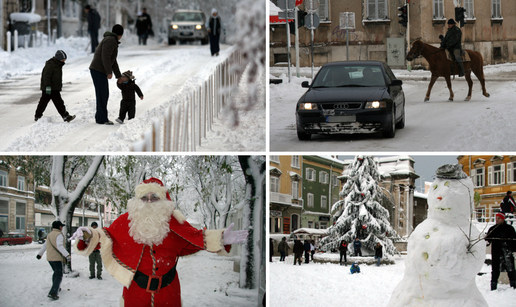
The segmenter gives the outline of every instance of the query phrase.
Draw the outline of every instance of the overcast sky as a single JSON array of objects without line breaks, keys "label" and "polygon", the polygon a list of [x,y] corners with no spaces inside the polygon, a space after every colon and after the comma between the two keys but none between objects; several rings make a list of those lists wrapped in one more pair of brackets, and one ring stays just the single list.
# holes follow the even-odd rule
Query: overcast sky
[{"label": "overcast sky", "polygon": [[[414,166],[415,172],[421,177],[415,181],[417,191],[424,192],[424,181],[432,182],[434,179],[435,172],[438,167],[444,164],[458,164],[457,155],[435,155],[431,156],[427,155],[409,155],[414,159],[415,163]],[[337,159],[343,160],[350,159],[354,159],[354,156],[344,155],[339,155]],[[384,157],[393,156],[395,155],[378,155],[375,157]]]}]

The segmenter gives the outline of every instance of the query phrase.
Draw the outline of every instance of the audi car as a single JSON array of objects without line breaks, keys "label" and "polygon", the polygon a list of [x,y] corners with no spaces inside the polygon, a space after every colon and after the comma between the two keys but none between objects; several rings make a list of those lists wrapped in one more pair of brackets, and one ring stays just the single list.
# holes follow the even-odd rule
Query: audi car
[{"label": "audi car", "polygon": [[377,61],[348,61],[346,62],[334,62],[323,65],[310,84],[306,81],[302,82],[302,88],[309,88],[298,101],[296,108],[297,133],[299,140],[309,140],[312,134],[344,134],[367,133],[382,133],[383,137],[390,138],[395,136],[396,129],[402,129],[405,125],[405,99],[402,87],[402,81],[397,79],[387,64]]},{"label": "audi car", "polygon": [[175,44],[178,40],[180,43],[186,41],[192,41],[199,40],[204,45],[209,43],[209,36],[206,27],[206,17],[204,12],[195,10],[176,10],[172,18],[172,21],[169,26],[168,41],[169,45]]}]

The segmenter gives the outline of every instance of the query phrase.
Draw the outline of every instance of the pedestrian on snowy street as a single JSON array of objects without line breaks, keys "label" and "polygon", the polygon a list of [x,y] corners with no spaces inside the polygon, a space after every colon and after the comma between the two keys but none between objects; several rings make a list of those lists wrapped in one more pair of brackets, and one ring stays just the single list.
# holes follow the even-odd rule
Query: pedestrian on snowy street
[{"label": "pedestrian on snowy street", "polygon": [[362,256],[361,247],[361,243],[359,239],[357,237],[353,243],[354,250],[355,252],[355,256]]},{"label": "pedestrian on snowy street", "polygon": [[94,53],[99,43],[98,38],[98,32],[100,28],[101,20],[101,18],[98,12],[94,9],[92,9],[90,5],[86,5],[83,10],[87,13],[88,29],[88,34],[90,35],[91,41],[91,52]]},{"label": "pedestrian on snowy street", "polygon": [[62,50],[58,50],[54,57],[46,61],[45,65],[42,72],[40,86],[40,90],[42,91],[42,95],[39,101],[35,114],[34,120],[37,121],[41,118],[50,100],[52,100],[57,110],[65,122],[69,122],[75,119],[75,115],[71,116],[67,111],[60,93],[62,89],[62,68],[65,64],[67,57],[66,53]]},{"label": "pedestrian on snowy street", "polygon": [[511,214],[515,211],[516,207],[516,203],[513,197],[512,196],[512,191],[507,191],[505,196],[500,206],[501,210],[506,214]]},{"label": "pedestrian on snowy street", "polygon": [[52,224],[52,231],[48,234],[47,239],[38,253],[37,256],[38,261],[46,251],[47,255],[47,259],[53,271],[52,282],[52,286],[48,295],[53,301],[59,299],[58,293],[63,275],[63,263],[68,263],[71,259],[70,255],[64,246],[64,237],[62,230],[65,225],[60,221],[54,221]]},{"label": "pedestrian on snowy street", "polygon": [[272,238],[270,238],[269,251],[270,249],[270,262],[273,262],[272,259],[274,253],[273,248],[274,250],[274,242]]},{"label": "pedestrian on snowy street", "polygon": [[212,14],[209,19],[206,26],[209,35],[210,41],[210,46],[211,56],[215,56],[214,55],[218,56],[219,55],[220,47],[219,43],[222,26],[220,16],[218,16],[218,12],[217,9],[213,8],[212,10]]},{"label": "pedestrian on snowy street", "polygon": [[113,122],[108,119],[107,105],[109,97],[109,90],[108,79],[112,79],[113,71],[117,80],[122,76],[117,62],[118,46],[125,30],[121,25],[117,24],[113,26],[111,33],[107,30],[104,34],[104,38],[96,49],[93,59],[89,67],[95,89],[96,99],[96,110],[95,119],[97,124],[113,125]]},{"label": "pedestrian on snowy street", "polygon": [[340,258],[340,265],[342,265],[342,259],[344,256],[344,261],[346,266],[347,264],[347,249],[348,243],[343,240],[342,240],[339,246]]},{"label": "pedestrian on snowy street", "polygon": [[380,266],[380,262],[383,255],[382,248],[383,248],[380,242],[378,242],[375,248],[375,259],[377,259],[377,266]]},{"label": "pedestrian on snowy street", "polygon": [[[99,242],[94,250],[89,256],[90,271],[90,275],[89,279],[94,279],[96,275],[98,280],[102,280],[101,273],[102,275],[102,259],[100,254],[100,250],[101,246]],[[78,244],[78,248],[81,249],[85,249],[89,243],[89,242],[84,241],[80,241]],[[92,222],[90,226],[94,229],[97,229],[98,225],[96,222]],[[95,274],[95,265],[97,265],[97,274]]]},{"label": "pedestrian on snowy street", "polygon": [[488,243],[487,246],[491,245],[492,265],[491,289],[492,291],[497,289],[497,285],[500,272],[506,271],[509,278],[511,287],[516,288],[516,272],[514,264],[514,258],[513,254],[516,250],[516,232],[512,225],[508,225],[505,221],[505,214],[502,212],[498,212],[495,217],[496,224],[489,229],[485,239]]},{"label": "pedestrian on snowy street", "polygon": [[351,274],[358,273],[360,273],[360,268],[357,263],[358,262],[354,262],[350,268],[350,270]]},{"label": "pedestrian on snowy street", "polygon": [[139,40],[139,45],[146,45],[147,39],[151,30],[152,30],[152,23],[150,15],[147,12],[146,8],[142,8],[142,13],[138,15],[136,23],[137,33]]},{"label": "pedestrian on snowy street", "polygon": [[312,261],[314,260],[313,257],[315,253],[316,247],[315,249],[315,244],[314,240],[311,240],[311,245],[310,243],[311,247],[310,245],[311,249],[311,257]]},{"label": "pedestrian on snowy street", "polygon": [[122,94],[122,99],[120,103],[120,107],[119,116],[116,120],[116,123],[123,124],[126,114],[128,115],[128,120],[134,119],[135,115],[135,109],[136,103],[135,96],[135,92],[142,101],[144,97],[143,94],[139,87],[135,83],[135,78],[132,73],[132,71],[127,71],[122,74],[122,77],[117,80],[117,87],[121,90]]},{"label": "pedestrian on snowy street", "polygon": [[280,254],[280,261],[285,261],[286,254],[288,257],[288,251],[289,247],[286,241],[286,237],[283,237],[281,242],[278,245],[278,250]]},{"label": "pedestrian on snowy street", "polygon": [[302,260],[302,256],[304,249],[303,243],[299,240],[295,240],[294,243],[293,251],[294,253],[294,266],[298,260],[298,264],[301,265]]},{"label": "pedestrian on snowy street", "polygon": [[[127,212],[118,217],[110,226],[102,229],[96,229],[89,227],[79,227],[71,238],[76,240],[74,247],[75,253],[86,256],[90,254],[100,241],[102,258],[106,270],[118,281],[124,286],[122,299],[120,306],[130,307],[181,306],[181,292],[179,279],[176,273],[176,267],[180,257],[192,254],[202,250],[227,256],[232,244],[244,243],[249,235],[247,230],[233,231],[233,222],[227,229],[205,230],[198,230],[190,225],[171,199],[167,189],[158,178],[148,178],[135,188],[135,197],[129,200],[127,204]],[[79,245],[80,240],[87,246],[81,250]]]},{"label": "pedestrian on snowy street", "polygon": [[304,245],[304,250],[305,254],[304,255],[305,258],[305,262],[307,265],[310,261],[311,243],[307,240],[305,240]]}]

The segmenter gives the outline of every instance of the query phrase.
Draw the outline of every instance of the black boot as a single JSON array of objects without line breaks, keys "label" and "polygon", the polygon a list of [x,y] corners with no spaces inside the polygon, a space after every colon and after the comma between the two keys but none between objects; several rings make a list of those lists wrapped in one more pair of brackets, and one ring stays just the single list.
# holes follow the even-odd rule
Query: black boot
[{"label": "black boot", "polygon": [[491,291],[493,291],[497,289],[497,282],[491,282]]},{"label": "black boot", "polygon": [[512,280],[511,279],[510,284],[511,287],[516,289],[516,280]]},{"label": "black boot", "polygon": [[458,62],[459,70],[459,77],[463,77],[464,75],[464,67],[462,62]]}]

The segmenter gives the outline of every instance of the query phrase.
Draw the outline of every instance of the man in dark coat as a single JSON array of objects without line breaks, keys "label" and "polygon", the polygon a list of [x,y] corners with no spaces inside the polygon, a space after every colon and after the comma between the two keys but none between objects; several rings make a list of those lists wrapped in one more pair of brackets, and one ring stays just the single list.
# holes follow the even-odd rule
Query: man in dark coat
[{"label": "man in dark coat", "polygon": [[355,256],[362,256],[361,249],[361,243],[359,239],[357,237],[353,243],[354,250],[355,252]]},{"label": "man in dark coat", "polygon": [[220,48],[219,43],[222,25],[221,24],[221,20],[219,15],[218,17],[218,13],[217,9],[213,8],[212,11],[212,16],[210,16],[207,27],[210,39],[210,45],[211,55],[214,56],[214,55],[218,56],[219,54]]},{"label": "man in dark coat", "polygon": [[42,91],[42,95],[39,101],[35,114],[34,120],[37,121],[41,118],[50,100],[52,100],[57,110],[65,122],[69,122],[75,119],[75,115],[71,116],[67,111],[60,93],[62,89],[62,68],[65,64],[67,57],[64,51],[58,50],[53,58],[49,59],[46,63],[43,69],[41,78],[40,89]]},{"label": "man in dark coat", "polygon": [[98,38],[98,32],[100,28],[101,17],[100,16],[98,12],[94,9],[92,9],[90,5],[86,5],[84,9],[84,10],[87,14],[88,28],[88,32],[91,38],[91,47],[92,53],[95,53],[96,47],[97,47],[99,43]]},{"label": "man in dark coat", "polygon": [[280,254],[280,261],[285,261],[285,256],[288,255],[288,251],[289,247],[286,241],[286,237],[283,237],[281,242],[278,245],[278,250]]},{"label": "man in dark coat", "polygon": [[505,222],[505,214],[501,212],[496,214],[495,221],[496,219],[496,224],[489,229],[485,239],[491,247],[492,261],[492,269],[491,290],[496,290],[499,276],[501,271],[507,271],[511,287],[516,288],[516,271],[514,265],[514,257],[512,253],[516,250],[516,230]]},{"label": "man in dark coat", "polygon": [[340,258],[340,265],[342,265],[342,259],[344,256],[344,261],[347,266],[347,254],[346,256],[347,250],[347,246],[348,246],[346,241],[342,240],[339,246]]},{"label": "man in dark coat", "polygon": [[456,22],[452,19],[449,19],[447,23],[448,29],[446,34],[443,39],[441,34],[440,38],[442,39],[441,46],[442,49],[448,49],[449,52],[454,55],[459,67],[459,77],[464,76],[464,68],[461,56],[462,50],[461,43],[462,33],[460,29],[456,26]]},{"label": "man in dark coat", "polygon": [[113,71],[117,79],[122,76],[117,62],[118,46],[123,35],[124,29],[120,24],[113,25],[112,32],[107,31],[104,33],[104,37],[96,50],[92,61],[89,68],[95,88],[96,100],[96,111],[95,118],[97,124],[114,125],[108,118],[107,105],[109,97],[109,92],[108,79],[112,79]]},{"label": "man in dark coat", "polygon": [[296,263],[297,260],[298,262],[298,264],[301,265],[302,259],[302,255],[304,250],[303,243],[299,240],[295,240],[294,243],[293,251],[295,256],[294,257],[294,266]]},{"label": "man in dark coat", "polygon": [[304,253],[305,259],[305,263],[309,264],[310,258],[311,246],[309,241],[307,240],[305,240],[304,245],[304,249],[305,255]]},{"label": "man in dark coat", "polygon": [[136,22],[137,34],[139,38],[139,45],[144,44],[142,45],[146,45],[147,39],[152,28],[152,23],[151,18],[149,14],[147,14],[146,8],[143,8],[141,13],[138,17]]},{"label": "man in dark coat", "polygon": [[512,196],[512,191],[507,191],[505,196],[501,204],[501,209],[505,214],[514,212],[516,208],[516,204],[514,199]]}]

